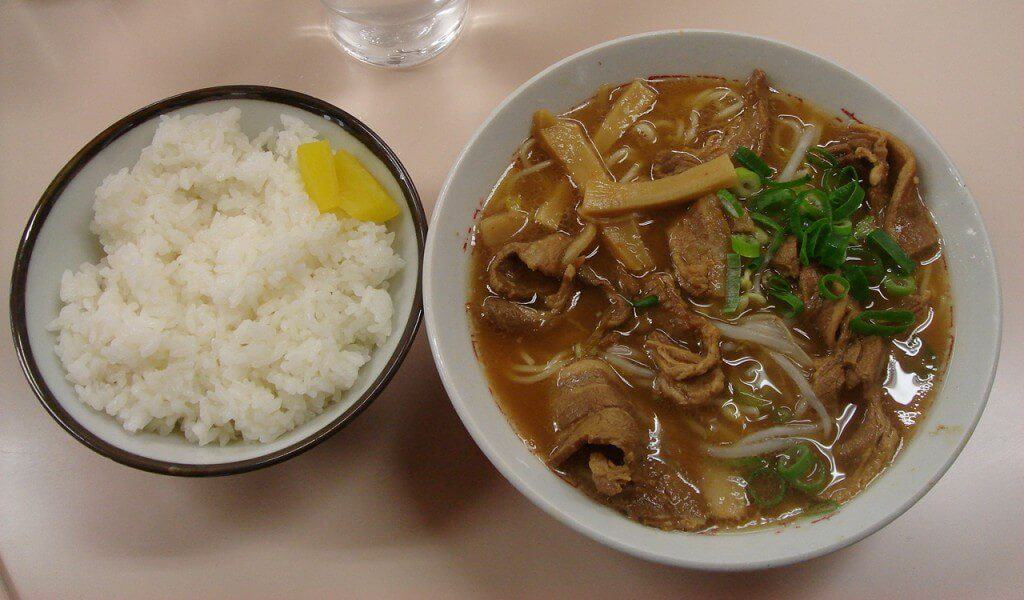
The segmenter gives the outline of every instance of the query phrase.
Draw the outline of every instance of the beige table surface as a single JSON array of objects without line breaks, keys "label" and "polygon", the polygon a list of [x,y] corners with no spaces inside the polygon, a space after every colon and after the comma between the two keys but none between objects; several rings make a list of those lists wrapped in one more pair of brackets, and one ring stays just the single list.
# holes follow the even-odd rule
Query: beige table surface
[{"label": "beige table surface", "polygon": [[[26,598],[207,597],[265,598],[350,597],[744,597],[768,594],[778,597],[1019,597],[1024,586],[1024,398],[1019,381],[1024,361],[1024,326],[1021,231],[1024,227],[1022,95],[1024,7],[1020,2],[637,1],[473,0],[468,29],[455,47],[435,62],[409,72],[387,72],[358,65],[341,54],[322,29],[319,4],[310,1],[35,1],[0,1],[0,276],[5,292],[18,236],[41,191],[66,160],[104,126],[151,101],[190,89],[228,83],[270,84],[310,93],[351,111],[389,140],[413,175],[429,213],[450,163],[472,132],[500,100],[527,78],[569,53],[624,34],[678,27],[729,29],[772,37],[833,59],[878,85],[924,122],[956,162],[979,203],[997,251],[1006,303],[1003,354],[991,401],[971,443],[941,482],[902,518],[856,546],[801,565],[746,575],[706,574],[649,564],[603,547],[561,526],[518,494],[480,454],[451,408],[434,369],[423,331],[390,388],[344,432],[294,460],[259,472],[219,479],[183,480],[137,472],[95,455],[62,431],[41,409],[22,378],[8,335],[0,341],[0,552],[9,595]],[[6,296],[0,304],[0,322],[8,322]]]}]

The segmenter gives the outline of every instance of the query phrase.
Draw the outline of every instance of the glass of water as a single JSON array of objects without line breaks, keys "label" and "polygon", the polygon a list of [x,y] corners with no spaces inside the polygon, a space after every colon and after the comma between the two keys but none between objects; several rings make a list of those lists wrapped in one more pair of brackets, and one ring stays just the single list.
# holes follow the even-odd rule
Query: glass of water
[{"label": "glass of water", "polygon": [[467,10],[469,0],[321,0],[327,9],[329,30],[345,51],[357,59],[374,65],[386,67],[407,67],[419,64],[437,55],[452,43],[461,31]]}]

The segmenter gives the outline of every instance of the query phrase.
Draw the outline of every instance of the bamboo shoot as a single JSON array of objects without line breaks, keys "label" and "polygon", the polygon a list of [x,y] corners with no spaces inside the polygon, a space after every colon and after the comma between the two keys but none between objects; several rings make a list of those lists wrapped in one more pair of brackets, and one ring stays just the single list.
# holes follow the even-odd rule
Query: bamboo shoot
[{"label": "bamboo shoot", "polygon": [[480,241],[493,251],[498,249],[526,227],[528,220],[526,213],[519,211],[510,210],[481,219],[477,226],[477,231]]},{"label": "bamboo shoot", "polygon": [[[594,183],[612,183],[613,181],[603,162],[587,139],[579,124],[571,121],[560,120],[554,124],[539,131],[539,138],[548,153],[562,164],[575,185],[581,190]],[[604,243],[615,258],[632,272],[640,273],[648,271],[654,267],[654,261],[640,234],[639,227],[634,217],[616,223],[602,224],[600,229]]]},{"label": "bamboo shoot", "polygon": [[616,141],[643,115],[649,112],[654,106],[658,93],[641,80],[637,78],[626,88],[607,114],[593,138],[594,145],[602,156],[606,155]]},{"label": "bamboo shoot", "polygon": [[561,163],[577,188],[583,191],[591,181],[613,181],[603,162],[587,139],[579,123],[566,120],[559,120],[554,124],[540,130],[539,139],[542,145],[549,154]]},{"label": "bamboo shoot", "polygon": [[553,231],[558,229],[567,212],[572,209],[575,198],[575,194],[568,180],[562,177],[552,190],[549,196],[535,212],[534,219],[537,223],[546,228]]},{"label": "bamboo shoot", "polygon": [[728,156],[724,155],[705,163],[701,164],[675,175],[656,180],[625,183],[595,180],[585,188],[584,199],[579,209],[582,215],[589,218],[614,217],[634,212],[662,208],[688,202],[719,190],[736,186],[738,182],[734,166]]}]

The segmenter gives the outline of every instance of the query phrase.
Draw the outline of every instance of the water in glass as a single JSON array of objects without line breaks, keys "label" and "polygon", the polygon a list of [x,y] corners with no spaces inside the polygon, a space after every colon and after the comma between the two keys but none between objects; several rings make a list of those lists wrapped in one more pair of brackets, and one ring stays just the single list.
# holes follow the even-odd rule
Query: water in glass
[{"label": "water in glass", "polygon": [[389,67],[406,67],[419,64],[435,56],[451,44],[460,33],[467,10],[468,0],[321,0],[327,9],[329,30],[346,52],[358,59],[375,65]]}]

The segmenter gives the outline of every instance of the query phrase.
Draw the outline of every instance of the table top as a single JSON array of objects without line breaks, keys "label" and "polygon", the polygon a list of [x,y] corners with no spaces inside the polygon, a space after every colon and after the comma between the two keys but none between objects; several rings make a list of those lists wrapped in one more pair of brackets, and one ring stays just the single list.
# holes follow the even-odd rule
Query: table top
[{"label": "table top", "polygon": [[[39,406],[20,373],[9,335],[0,340],[0,555],[8,596],[28,598],[83,597],[316,597],[329,594],[357,597],[718,597],[767,593],[796,597],[960,596],[1006,597],[1023,586],[1024,394],[1014,374],[1024,363],[1024,309],[1011,299],[1024,295],[1020,255],[1024,194],[1022,103],[1024,96],[1024,4],[1017,2],[769,2],[472,0],[467,31],[441,58],[411,71],[391,72],[360,65],[343,55],[326,33],[317,1],[34,2],[0,0],[0,212],[0,280],[7,281],[21,229],[46,184],[73,153],[107,125],[149,102],[190,89],[229,83],[267,84],[306,92],[347,109],[388,139],[415,179],[429,214],[449,166],[474,129],[509,92],[544,67],[585,47],[623,35],[675,27],[728,29],[781,40],[835,60],[879,86],[919,118],[953,158],[980,206],[998,257],[1006,304],[1002,361],[987,410],[963,455],[929,494],[897,521],[855,546],[800,565],[749,574],[708,574],[651,564],[604,547],[555,522],[513,489],[477,449],[447,401],[421,331],[408,359],[387,391],[342,433],[304,455],[269,469],[229,478],[185,480],[136,472],[96,455],[64,433]],[[8,321],[6,297],[0,305],[0,322]]]}]

